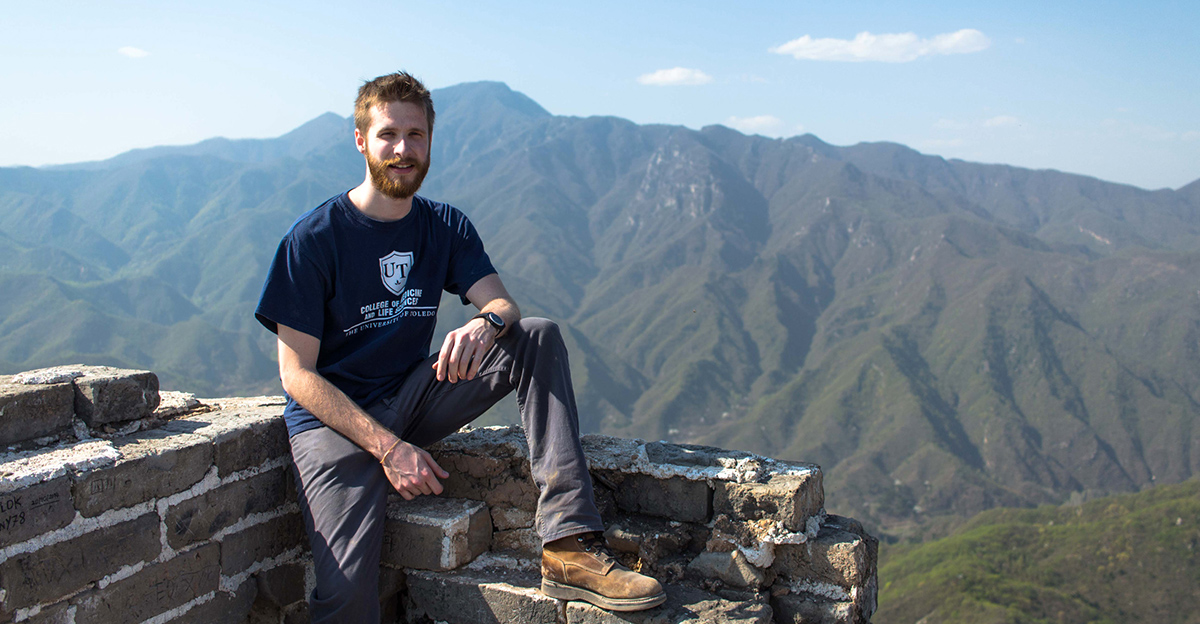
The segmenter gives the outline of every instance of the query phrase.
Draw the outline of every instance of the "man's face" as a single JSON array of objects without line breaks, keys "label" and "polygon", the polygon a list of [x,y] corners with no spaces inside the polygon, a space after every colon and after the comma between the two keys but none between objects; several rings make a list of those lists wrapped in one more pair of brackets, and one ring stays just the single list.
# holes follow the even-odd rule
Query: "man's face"
[{"label": "man's face", "polygon": [[356,144],[360,152],[365,156],[372,184],[379,192],[394,199],[407,199],[418,191],[429,169],[430,135],[424,109],[418,104],[407,102],[390,102],[371,108],[371,123],[365,136],[356,129]]}]

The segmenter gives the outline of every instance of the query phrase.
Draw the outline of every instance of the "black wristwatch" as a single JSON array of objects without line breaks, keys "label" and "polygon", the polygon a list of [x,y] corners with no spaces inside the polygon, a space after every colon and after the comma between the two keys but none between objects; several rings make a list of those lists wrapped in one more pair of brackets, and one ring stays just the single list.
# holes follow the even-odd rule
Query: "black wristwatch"
[{"label": "black wristwatch", "polygon": [[472,318],[474,319],[482,318],[496,330],[496,338],[503,334],[506,328],[506,324],[503,318],[494,312],[488,312],[484,313],[480,313]]}]

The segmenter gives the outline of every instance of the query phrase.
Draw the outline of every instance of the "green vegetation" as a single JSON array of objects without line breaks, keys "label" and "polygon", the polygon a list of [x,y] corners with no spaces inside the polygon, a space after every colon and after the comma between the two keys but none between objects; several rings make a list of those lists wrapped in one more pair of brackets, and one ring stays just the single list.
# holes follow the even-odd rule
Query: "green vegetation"
[{"label": "green vegetation", "polygon": [[1200,483],[1195,479],[1179,484],[1158,486],[1139,493],[1101,498],[1080,505],[1045,506],[1034,509],[995,509],[980,514],[948,537],[921,544],[885,545],[881,548],[880,609],[874,620],[888,624],[987,623],[1190,623],[1200,619]]}]

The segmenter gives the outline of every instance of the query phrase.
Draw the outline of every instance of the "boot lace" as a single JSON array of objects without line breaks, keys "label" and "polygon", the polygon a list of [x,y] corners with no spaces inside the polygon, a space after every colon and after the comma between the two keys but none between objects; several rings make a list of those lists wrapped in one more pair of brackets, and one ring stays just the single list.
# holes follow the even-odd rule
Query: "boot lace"
[{"label": "boot lace", "polygon": [[577,540],[584,551],[595,555],[601,562],[606,563],[610,561],[619,563],[616,554],[608,545],[602,533],[598,532],[594,532],[578,535]]}]

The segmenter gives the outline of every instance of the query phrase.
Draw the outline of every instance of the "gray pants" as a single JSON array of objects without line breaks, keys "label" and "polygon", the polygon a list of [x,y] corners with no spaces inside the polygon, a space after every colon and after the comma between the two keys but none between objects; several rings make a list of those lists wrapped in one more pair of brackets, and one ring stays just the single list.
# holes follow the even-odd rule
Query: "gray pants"
[{"label": "gray pants", "polygon": [[[367,408],[369,413],[407,442],[420,446],[430,445],[469,423],[510,392],[515,390],[530,451],[532,475],[539,489],[537,527],[543,543],[582,532],[604,530],[593,499],[592,484],[579,440],[578,419],[566,352],[557,325],[543,318],[522,319],[487,353],[473,381],[438,382],[431,366],[436,354],[414,369],[395,395]],[[378,579],[387,496],[394,491],[375,457],[333,430],[322,426],[291,437],[300,505],[310,540],[316,574],[316,587],[309,601],[312,622],[379,622]]]}]

